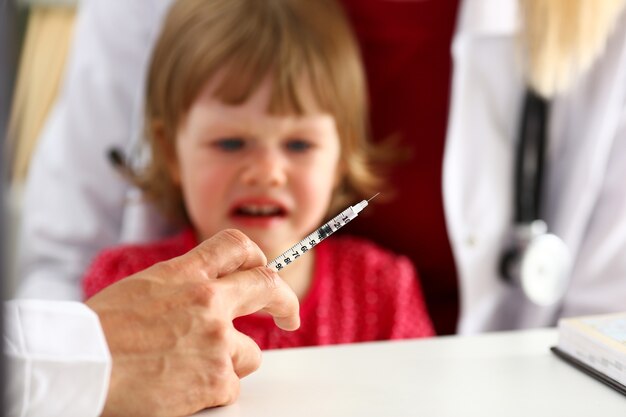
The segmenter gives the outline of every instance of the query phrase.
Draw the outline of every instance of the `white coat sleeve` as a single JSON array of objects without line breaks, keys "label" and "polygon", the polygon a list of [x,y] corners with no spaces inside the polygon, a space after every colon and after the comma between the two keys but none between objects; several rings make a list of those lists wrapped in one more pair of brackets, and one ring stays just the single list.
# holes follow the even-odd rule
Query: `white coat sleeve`
[{"label": "white coat sleeve", "polygon": [[107,158],[107,153],[113,146],[129,151],[132,142],[142,129],[143,87],[148,58],[163,15],[170,0],[138,0],[132,1],[84,0],[78,12],[74,39],[57,101],[45,125],[36,150],[31,161],[29,174],[25,184],[17,270],[21,282],[17,296],[23,298],[68,299],[79,300],[81,296],[79,280],[95,254],[105,247],[119,243],[123,232],[129,187],[113,169]]},{"label": "white coat sleeve", "polygon": [[19,300],[5,302],[4,354],[7,368],[7,386],[6,393],[8,417],[46,417],[50,416],[77,417],[98,416],[102,411],[108,390],[111,367],[111,359],[103,332],[96,314],[85,305],[78,302],[31,300]]}]

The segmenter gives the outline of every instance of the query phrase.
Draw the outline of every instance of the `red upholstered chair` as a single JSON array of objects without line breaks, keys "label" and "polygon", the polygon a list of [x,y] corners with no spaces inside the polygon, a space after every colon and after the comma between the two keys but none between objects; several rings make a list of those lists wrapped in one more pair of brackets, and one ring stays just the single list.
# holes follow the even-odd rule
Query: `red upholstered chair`
[{"label": "red upholstered chair", "polygon": [[443,210],[441,176],[443,151],[448,110],[451,75],[451,41],[456,20],[457,0],[342,0],[359,39],[367,72],[371,105],[371,121],[374,138],[380,140],[395,134],[399,135],[402,145],[412,149],[412,159],[393,170],[390,181],[396,193],[395,200],[385,204],[373,205],[349,227],[347,233],[365,236],[399,253],[405,254],[412,259],[418,271],[430,313],[438,334],[454,333],[458,312],[458,293],[455,268],[447,236]]}]

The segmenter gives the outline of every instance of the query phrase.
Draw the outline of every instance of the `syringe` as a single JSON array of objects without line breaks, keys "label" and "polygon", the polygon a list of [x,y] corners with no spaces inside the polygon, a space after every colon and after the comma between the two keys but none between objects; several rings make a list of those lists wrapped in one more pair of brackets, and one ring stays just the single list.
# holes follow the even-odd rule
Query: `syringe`
[{"label": "syringe", "polygon": [[293,262],[329,236],[344,226],[357,216],[368,204],[374,198],[381,193],[378,193],[367,200],[363,200],[355,205],[349,207],[287,250],[267,264],[267,267],[271,268],[278,272]]}]

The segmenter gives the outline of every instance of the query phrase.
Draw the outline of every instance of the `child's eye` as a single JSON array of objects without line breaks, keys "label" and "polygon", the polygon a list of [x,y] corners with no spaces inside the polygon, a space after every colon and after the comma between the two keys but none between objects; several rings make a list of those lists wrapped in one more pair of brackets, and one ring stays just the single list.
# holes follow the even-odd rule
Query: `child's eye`
[{"label": "child's eye", "polygon": [[245,141],[240,138],[223,138],[225,139],[220,139],[213,142],[212,145],[217,148],[224,151],[229,152],[233,152],[242,149],[245,145]]},{"label": "child's eye", "polygon": [[312,148],[314,146],[310,142],[305,140],[299,139],[290,139],[286,144],[286,148],[291,151],[296,152],[305,152]]}]

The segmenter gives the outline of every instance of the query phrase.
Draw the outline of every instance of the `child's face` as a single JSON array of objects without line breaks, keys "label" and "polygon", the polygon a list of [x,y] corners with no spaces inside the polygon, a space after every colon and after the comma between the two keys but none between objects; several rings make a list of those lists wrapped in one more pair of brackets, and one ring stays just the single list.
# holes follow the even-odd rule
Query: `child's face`
[{"label": "child's face", "polygon": [[[176,143],[177,161],[173,169],[182,189],[184,201],[192,223],[200,238],[205,239],[226,228],[235,228],[241,230],[257,243],[270,259],[288,248],[319,226],[327,211],[339,174],[340,141],[334,118],[319,111],[310,111],[304,116],[272,116],[267,113],[271,84],[268,78],[244,105],[226,105],[210,95],[213,86],[210,82],[193,104],[178,130]],[[314,103],[311,94],[306,94],[305,102]]]}]

